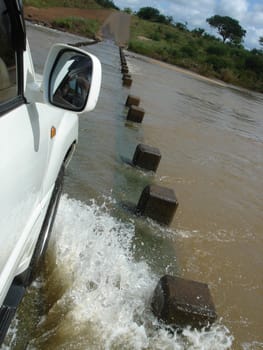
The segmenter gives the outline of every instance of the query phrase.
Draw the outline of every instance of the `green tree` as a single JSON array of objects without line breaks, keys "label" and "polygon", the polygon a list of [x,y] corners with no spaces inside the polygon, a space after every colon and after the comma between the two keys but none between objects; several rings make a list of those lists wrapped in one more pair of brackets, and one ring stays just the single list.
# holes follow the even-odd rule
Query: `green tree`
[{"label": "green tree", "polygon": [[240,25],[238,21],[228,16],[225,16],[215,15],[211,17],[206,19],[210,26],[217,28],[219,35],[221,35],[224,43],[227,40],[232,43],[237,45],[241,43],[243,39],[243,38],[246,34],[246,30],[243,29]]},{"label": "green tree", "polygon": [[171,16],[166,16],[166,20],[167,24],[172,24],[173,22],[173,17]]},{"label": "green tree", "polygon": [[151,7],[141,7],[137,13],[137,16],[143,19],[147,20],[154,21],[159,17],[160,13],[158,9]]},{"label": "green tree", "polygon": [[199,37],[203,36],[203,35],[205,32],[205,30],[199,27],[200,28],[197,28],[193,30],[192,29],[192,33],[196,36]]},{"label": "green tree", "polygon": [[261,75],[262,77],[263,67],[263,56],[255,54],[251,54],[246,58],[245,63],[245,68],[250,70],[254,72],[259,76]]},{"label": "green tree", "polygon": [[118,10],[120,9],[114,4],[115,3],[111,0],[96,0],[96,2],[100,5],[105,8],[112,8]]},{"label": "green tree", "polygon": [[123,10],[124,12],[130,14],[130,16],[133,12],[131,8],[127,7],[126,6]]},{"label": "green tree", "polygon": [[165,24],[171,24],[173,21],[173,17],[171,16],[164,16],[163,13],[162,15],[158,9],[151,7],[143,7],[142,9],[141,7],[137,13],[137,16],[145,20],[148,20],[153,22],[157,22]]},{"label": "green tree", "polygon": [[179,30],[184,31],[188,31],[187,26],[187,22],[184,23],[178,22],[176,23],[175,24],[175,28],[177,28]]}]

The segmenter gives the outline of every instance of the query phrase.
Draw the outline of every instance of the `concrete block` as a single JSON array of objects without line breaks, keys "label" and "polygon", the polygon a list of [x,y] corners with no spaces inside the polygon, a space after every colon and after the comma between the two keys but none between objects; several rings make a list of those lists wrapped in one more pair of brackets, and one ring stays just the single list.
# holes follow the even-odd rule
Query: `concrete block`
[{"label": "concrete block", "polygon": [[171,222],[178,206],[178,202],[173,190],[168,188],[156,185],[150,185],[145,187],[142,193],[137,206],[137,212],[142,215],[147,216],[153,219],[162,224],[169,225]]},{"label": "concrete block", "polygon": [[137,145],[137,146],[134,154],[132,163],[134,165],[144,169],[152,171],[156,171],[160,162],[161,156],[161,154],[158,148],[157,148],[142,144]]},{"label": "concrete block", "polygon": [[132,79],[130,78],[124,78],[123,81],[123,86],[130,87],[132,84]]},{"label": "concrete block", "polygon": [[154,292],[152,303],[152,308],[154,315],[166,323],[177,328],[182,328],[189,325],[198,329],[209,326],[216,320],[217,316],[212,298],[207,284],[172,276],[164,275],[160,280]]},{"label": "concrete block", "polygon": [[128,107],[132,106],[130,105],[139,106],[140,102],[140,98],[136,96],[132,95],[128,95],[126,102],[125,106],[126,105]]},{"label": "concrete block", "polygon": [[130,106],[127,116],[127,120],[139,123],[141,123],[143,119],[145,112],[146,111],[142,108],[135,106],[131,105],[133,106]]},{"label": "concrete block", "polygon": [[126,73],[124,73],[123,76],[122,80],[127,79],[131,79],[131,75]]},{"label": "concrete block", "polygon": [[128,74],[129,72],[129,71],[128,67],[124,65],[121,69],[121,72],[124,74]]},{"label": "concrete block", "polygon": [[126,55],[124,53],[123,51],[123,48],[122,49],[120,46],[119,53],[121,57]]}]

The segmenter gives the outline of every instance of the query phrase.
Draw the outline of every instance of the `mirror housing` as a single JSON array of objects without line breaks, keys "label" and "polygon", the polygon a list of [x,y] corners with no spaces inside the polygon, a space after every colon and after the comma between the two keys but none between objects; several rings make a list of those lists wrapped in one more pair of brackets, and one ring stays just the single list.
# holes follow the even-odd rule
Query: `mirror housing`
[{"label": "mirror housing", "polygon": [[97,57],[83,50],[64,44],[56,44],[51,49],[47,58],[44,69],[43,87],[44,93],[44,99],[45,103],[64,109],[79,113],[87,112],[93,110],[96,106],[99,95],[101,84],[101,64]]}]

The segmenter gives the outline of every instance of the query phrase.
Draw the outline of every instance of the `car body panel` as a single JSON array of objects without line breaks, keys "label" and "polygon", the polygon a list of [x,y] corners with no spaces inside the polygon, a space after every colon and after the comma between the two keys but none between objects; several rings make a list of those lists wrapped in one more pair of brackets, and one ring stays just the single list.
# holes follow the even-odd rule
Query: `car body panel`
[{"label": "car body panel", "polygon": [[[41,222],[59,170],[70,147],[77,140],[78,130],[78,120],[76,115],[62,111],[56,108],[42,104],[24,104],[2,117],[0,123],[0,145],[1,153],[0,172],[1,176],[0,187],[1,198],[0,203],[0,225],[1,229],[0,244],[3,249],[0,256],[0,292],[1,290],[1,281],[6,278],[3,273],[9,263],[13,265],[11,257],[14,247],[23,241],[19,250],[27,250],[32,253],[31,249],[24,249],[27,240],[35,242],[39,228],[37,221]],[[56,136],[51,138],[51,127],[56,128]],[[23,238],[24,234],[27,238]],[[27,237],[31,235],[31,239]]]},{"label": "car body panel", "polygon": [[[6,28],[1,16],[1,31],[2,38],[7,32],[4,44],[12,39],[12,44],[8,44],[16,54],[16,60],[10,64],[8,55],[0,57],[0,70],[7,79],[12,71],[12,78],[16,83],[17,92],[13,89],[0,85],[0,214],[0,307],[5,307],[3,303],[9,291],[17,276],[28,270],[43,227],[49,212],[50,202],[56,188],[55,184],[61,169],[67,166],[78,139],[78,114],[66,106],[59,108],[49,97],[55,94],[50,85],[50,81],[56,80],[60,70],[55,64],[60,63],[59,59],[65,50],[74,57],[78,57],[87,62],[91,62],[91,71],[87,70],[87,63],[85,69],[75,61],[75,66],[79,75],[75,75],[71,72],[63,72],[67,78],[72,76],[76,80],[86,74],[91,77],[90,87],[85,91],[86,96],[78,112],[86,112],[95,108],[98,99],[101,82],[101,66],[98,59],[82,50],[61,44],[52,47],[47,59],[42,80],[36,78],[29,45],[26,40],[20,3],[15,0],[0,0],[0,7],[3,16],[10,16],[10,27]],[[14,42],[14,33],[20,30],[19,43]],[[12,35],[7,31],[11,28]],[[75,97],[79,97],[77,90]],[[6,70],[5,63],[9,64]],[[2,331],[0,326],[0,339]]]}]

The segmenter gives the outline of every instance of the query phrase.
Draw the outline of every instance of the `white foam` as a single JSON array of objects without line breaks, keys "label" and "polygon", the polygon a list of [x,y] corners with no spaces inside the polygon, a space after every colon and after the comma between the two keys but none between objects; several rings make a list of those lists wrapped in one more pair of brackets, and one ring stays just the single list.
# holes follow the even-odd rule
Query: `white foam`
[{"label": "white foam", "polygon": [[193,331],[186,329],[179,335],[162,326],[151,312],[150,304],[153,291],[159,279],[150,269],[145,261],[136,261],[133,255],[135,232],[135,223],[132,221],[128,223],[120,221],[110,215],[105,205],[99,206],[94,202],[89,205],[63,195],[59,208],[48,253],[49,258],[47,280],[42,291],[46,292],[46,302],[49,307],[45,315],[41,317],[36,329],[36,333],[27,346],[27,350],[50,348],[55,349],[126,349],[181,350],[185,349],[196,350],[224,350],[230,348],[233,340],[227,329],[220,322],[212,327],[210,331]]},{"label": "white foam", "polygon": [[243,350],[258,350],[263,349],[263,342],[253,341],[251,342],[243,343],[242,346]]},{"label": "white foam", "polygon": [[[84,343],[88,348],[117,349],[184,349],[186,345],[188,349],[226,349],[231,346],[232,338],[225,327],[218,325],[214,326],[209,332],[203,332],[185,330],[182,335],[174,334],[163,328],[152,314],[150,307],[151,296],[157,283],[158,279],[144,261],[136,261],[133,257],[133,240],[135,233],[134,223],[122,223],[108,213],[105,206],[99,207],[94,203],[87,205],[79,201],[62,196],[51,245],[56,255],[57,273],[64,274],[64,283],[69,285],[62,297],[52,307],[53,311],[59,309],[64,316],[59,318],[55,333],[49,330],[42,335],[43,343],[54,336],[56,343],[58,337],[54,333],[64,336],[63,344],[74,346],[81,349]],[[74,342],[78,337],[78,345]],[[70,333],[65,332],[69,327]]]}]

